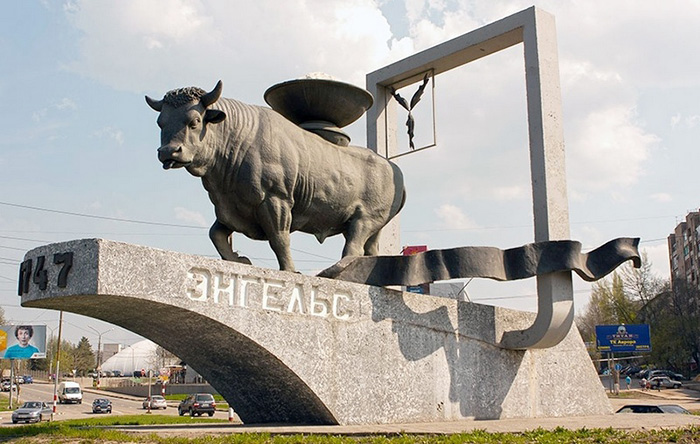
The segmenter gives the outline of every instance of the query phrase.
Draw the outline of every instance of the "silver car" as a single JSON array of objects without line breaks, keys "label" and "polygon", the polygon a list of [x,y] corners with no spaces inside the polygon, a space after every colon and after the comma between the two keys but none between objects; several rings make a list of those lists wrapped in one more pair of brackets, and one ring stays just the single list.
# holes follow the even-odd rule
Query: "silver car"
[{"label": "silver car", "polygon": [[[163,396],[157,395],[152,395],[150,398],[150,409],[167,409],[167,404],[166,400]],[[143,409],[149,409],[149,398],[146,398],[142,403]]]},{"label": "silver car", "polygon": [[19,422],[39,422],[46,417],[50,417],[53,409],[46,402],[36,401],[28,401],[23,404],[16,410],[12,414],[12,422],[15,424]]}]

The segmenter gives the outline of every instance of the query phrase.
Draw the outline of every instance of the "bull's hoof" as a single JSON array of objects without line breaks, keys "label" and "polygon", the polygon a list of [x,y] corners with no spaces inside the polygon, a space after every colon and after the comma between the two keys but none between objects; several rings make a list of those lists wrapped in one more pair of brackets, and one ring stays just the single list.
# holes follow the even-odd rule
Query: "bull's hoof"
[{"label": "bull's hoof", "polygon": [[248,265],[252,265],[252,263],[250,259],[244,256],[241,256],[236,253],[233,253],[233,257],[225,259],[227,260]]}]

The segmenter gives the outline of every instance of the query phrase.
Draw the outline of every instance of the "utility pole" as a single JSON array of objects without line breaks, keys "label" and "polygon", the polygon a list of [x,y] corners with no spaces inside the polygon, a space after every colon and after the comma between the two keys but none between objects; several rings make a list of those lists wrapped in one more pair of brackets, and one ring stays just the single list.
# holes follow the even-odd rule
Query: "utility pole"
[{"label": "utility pole", "polygon": [[56,414],[57,404],[57,386],[60,373],[60,351],[62,332],[62,327],[63,311],[61,310],[60,312],[58,330],[58,335],[56,351],[55,359],[56,361],[56,366],[54,378],[53,403],[52,411],[50,419],[52,422],[54,419],[54,415]]}]

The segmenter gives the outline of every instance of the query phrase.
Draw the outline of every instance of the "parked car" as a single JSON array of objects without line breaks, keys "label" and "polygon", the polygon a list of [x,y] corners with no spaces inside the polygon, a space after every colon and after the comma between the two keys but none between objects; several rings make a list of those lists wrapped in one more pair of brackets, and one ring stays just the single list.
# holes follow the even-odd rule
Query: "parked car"
[{"label": "parked car", "polygon": [[148,409],[150,404],[150,409],[167,409],[167,404],[166,400],[163,396],[159,395],[151,395],[151,398],[146,398],[142,403],[143,409]]},{"label": "parked car", "polygon": [[690,412],[684,408],[678,405],[670,404],[664,405],[626,405],[619,409],[616,413],[669,413],[690,414]]},{"label": "parked car", "polygon": [[51,415],[53,409],[46,402],[36,401],[28,401],[23,404],[16,410],[12,414],[12,422],[15,424],[19,422],[40,422],[46,417]]},{"label": "parked car", "polygon": [[28,384],[32,384],[34,381],[33,382],[33,377],[30,375],[23,375],[24,383]]},{"label": "parked car", "polygon": [[15,376],[15,382],[18,384],[24,384],[25,382],[24,377],[20,375],[16,375],[18,376]]},{"label": "parked car", "polygon": [[10,391],[11,388],[15,392],[17,389],[17,387],[16,383],[13,383],[8,379],[0,381],[0,388],[4,391]]},{"label": "parked car", "polygon": [[196,393],[189,396],[182,400],[178,406],[178,415],[183,416],[186,412],[191,416],[199,415],[200,416],[206,412],[209,416],[213,416],[215,412],[216,404],[212,395],[208,393]]},{"label": "parked car", "polygon": [[679,381],[673,380],[668,377],[664,376],[653,377],[649,379],[649,383],[652,389],[656,389],[660,390],[662,388],[674,388],[674,389],[682,387],[682,383]]},{"label": "parked car", "polygon": [[92,413],[112,413],[112,404],[110,400],[105,398],[96,398],[92,404]]},{"label": "parked car", "polygon": [[122,377],[123,375],[123,373],[119,370],[113,370],[112,373],[113,376],[116,377]]},{"label": "parked car", "polygon": [[670,370],[654,370],[649,373],[649,377],[664,376],[680,381],[684,379],[683,375],[672,371]]}]

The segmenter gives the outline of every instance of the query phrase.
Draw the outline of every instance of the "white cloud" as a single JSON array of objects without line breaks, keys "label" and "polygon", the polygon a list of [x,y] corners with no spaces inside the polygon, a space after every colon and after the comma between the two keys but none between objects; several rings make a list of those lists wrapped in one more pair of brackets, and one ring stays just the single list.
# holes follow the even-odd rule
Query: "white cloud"
[{"label": "white cloud", "polygon": [[673,198],[669,193],[661,192],[657,192],[659,193],[654,193],[649,196],[653,201],[661,203],[670,202],[674,199]]},{"label": "white cloud", "polygon": [[[365,74],[387,63],[395,50],[401,58],[412,50],[407,41],[393,41],[388,23],[372,0],[317,0],[263,1],[247,3],[245,8],[234,2],[203,1],[193,2],[176,0],[163,7],[162,2],[151,0],[125,0],[117,3],[102,3],[82,2],[69,15],[82,33],[80,56],[69,65],[70,69],[120,89],[139,91],[155,89],[163,92],[176,87],[191,85],[209,87],[220,77],[228,87],[229,97],[236,97],[234,90],[244,91],[260,100],[265,89],[275,83],[297,77],[312,71],[323,71],[350,82],[363,85]],[[133,66],[139,66],[138,75],[134,75]]]},{"label": "white cloud", "polygon": [[669,279],[670,277],[670,262],[668,249],[668,245],[665,243],[649,246],[646,245],[640,248],[640,253],[646,252],[648,260],[652,263],[652,272],[662,278]]},{"label": "white cloud", "polygon": [[77,107],[76,103],[72,100],[68,98],[63,98],[62,100],[55,104],[56,109],[61,110],[75,110],[78,108]]},{"label": "white cloud", "polygon": [[649,159],[652,148],[660,141],[656,135],[648,133],[636,123],[634,110],[623,104],[619,104],[604,108],[593,109],[574,124],[567,142],[569,160],[568,170],[574,186],[598,190],[616,186],[630,186],[638,182],[644,173],[645,163]]},{"label": "white cloud", "polygon": [[448,204],[444,204],[434,210],[435,213],[440,221],[441,227],[449,229],[471,229],[478,228],[478,226],[473,220],[463,213],[461,209],[454,205]]},{"label": "white cloud", "polygon": [[695,127],[700,124],[700,115],[692,115],[683,117],[680,112],[675,114],[675,115],[671,117],[671,128],[675,129],[682,124],[684,128],[690,129]]},{"label": "white cloud", "polygon": [[120,130],[110,126],[104,127],[100,129],[93,132],[93,136],[99,138],[106,138],[114,140],[118,144],[123,146],[124,138],[124,133]]},{"label": "white cloud", "polygon": [[184,222],[191,223],[204,227],[211,225],[207,220],[201,213],[189,210],[182,207],[175,207],[175,213],[176,219]]}]

